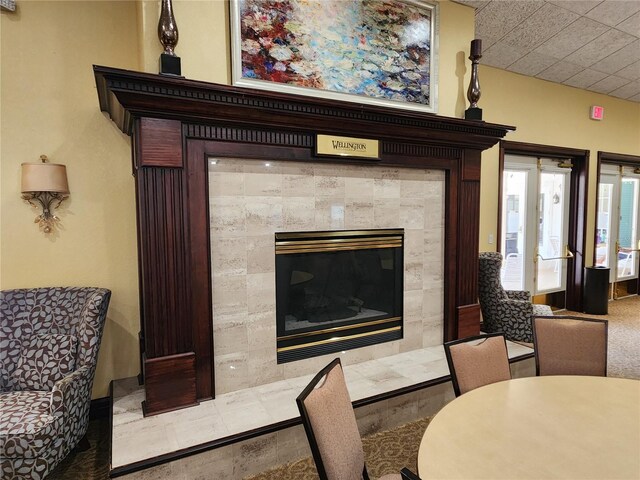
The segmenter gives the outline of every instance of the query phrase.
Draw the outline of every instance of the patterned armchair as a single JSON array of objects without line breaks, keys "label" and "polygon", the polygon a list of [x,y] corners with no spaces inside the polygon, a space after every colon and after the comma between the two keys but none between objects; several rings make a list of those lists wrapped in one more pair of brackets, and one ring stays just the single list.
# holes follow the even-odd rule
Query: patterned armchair
[{"label": "patterned armchair", "polygon": [[111,292],[105,289],[93,288],[38,288],[33,289],[8,290],[0,292],[0,461],[3,480],[42,479],[75,447],[87,431],[91,394],[98,353]]},{"label": "patterned armchair", "polygon": [[549,316],[553,314],[549,306],[532,304],[529,291],[505,291],[501,285],[500,272],[502,261],[502,254],[495,252],[482,252],[479,256],[479,296],[484,325],[482,330],[487,333],[502,332],[508,340],[514,340],[533,343],[532,316]]}]

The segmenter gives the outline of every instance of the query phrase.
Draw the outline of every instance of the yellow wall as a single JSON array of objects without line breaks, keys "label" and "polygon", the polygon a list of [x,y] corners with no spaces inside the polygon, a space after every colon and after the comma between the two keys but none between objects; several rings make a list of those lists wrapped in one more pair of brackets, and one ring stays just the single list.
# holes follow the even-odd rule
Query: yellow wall
[{"label": "yellow wall", "polygon": [[[2,265],[0,279],[2,289],[54,285],[95,285],[110,288],[113,292],[96,378],[93,397],[106,396],[110,379],[136,375],[139,370],[137,335],[139,328],[134,186],[130,166],[130,143],[99,110],[91,68],[95,64],[157,73],[161,48],[156,36],[160,2],[144,0],[135,2],[18,2],[18,13],[2,13],[1,111],[2,119],[2,193],[0,251]],[[174,0],[174,10],[180,34],[177,52],[182,60],[183,73],[187,78],[222,83],[231,83],[228,3],[220,0],[204,1]],[[447,1],[440,9],[440,52],[440,114],[459,117],[464,109],[464,93],[468,79],[463,53],[473,35],[473,10]],[[53,162],[66,163],[72,194],[61,210],[62,231],[46,238],[31,221],[35,215],[19,196],[20,163],[37,160],[41,153],[48,154]]]},{"label": "yellow wall", "polygon": [[[179,35],[176,53],[181,58],[182,74],[190,79],[226,84],[231,83],[228,8],[228,2],[221,0],[198,1],[190,0],[172,0],[173,8]],[[140,16],[139,20],[141,56],[141,67],[145,72],[158,73],[158,60],[162,47],[158,40],[157,29],[160,12],[160,2],[152,0],[140,0],[139,5]]]},{"label": "yellow wall", "polygon": [[438,91],[439,97],[438,114],[443,116],[460,117],[464,115],[467,87],[469,83],[470,72],[467,59],[470,42],[474,37],[474,12],[471,8],[447,1],[439,3],[439,37],[438,60]]},{"label": "yellow wall", "polygon": [[[138,70],[136,14],[135,2],[41,2],[19,1],[17,13],[1,13],[1,184],[0,285],[2,289],[44,286],[99,286],[111,289],[113,293],[100,354],[93,397],[107,396],[109,379],[138,374],[137,333],[139,326],[134,183],[131,175],[130,142],[99,110],[91,64],[101,64]],[[60,232],[46,237],[33,222],[35,211],[20,198],[20,163],[38,161],[40,153],[48,155],[52,162],[66,163],[71,195],[60,211],[62,226]]]},{"label": "yellow wall", "polygon": [[[191,79],[220,83],[231,83],[230,39],[228,18],[229,12],[229,3],[222,0],[201,1],[185,0],[173,0],[174,12],[179,31],[179,41],[175,52],[181,57],[183,75]],[[469,74],[465,64],[465,56],[474,33],[474,15],[472,9],[452,2],[441,2],[439,6],[440,12],[440,37],[438,69],[440,78],[439,87],[439,114],[447,116],[462,116]],[[141,65],[144,70],[152,73],[158,72],[158,57],[162,50],[157,38],[157,26],[159,14],[159,2],[144,0],[139,4],[140,18],[139,24],[141,35]]]},{"label": "yellow wall", "polygon": [[[139,373],[137,334],[139,327],[134,185],[130,165],[130,142],[99,110],[91,67],[92,63],[157,73],[160,48],[156,35],[159,1],[130,1],[18,2],[18,13],[1,13],[1,177],[0,289],[54,285],[93,285],[107,287],[113,291],[93,395],[106,396],[109,380]],[[482,96],[480,103],[487,121],[517,125],[519,129],[507,139],[580,148],[638,154],[639,109],[638,105],[493,69],[481,68]],[[231,83],[227,3],[221,0],[202,1],[174,0],[174,10],[181,36],[176,51],[182,59],[183,74],[188,78],[221,83]],[[462,117],[466,104],[465,94],[469,79],[467,52],[474,32],[473,9],[450,2],[439,3],[439,115]],[[20,163],[37,160],[40,153],[67,165],[72,198],[61,209],[63,228],[59,233],[46,238],[32,222],[35,214],[19,195]],[[481,250],[494,249],[486,241],[488,234],[496,231],[497,193],[497,148],[483,155]],[[585,118],[592,102],[605,106],[606,120],[599,125]],[[589,212],[593,213],[594,199],[591,195]],[[594,192],[595,178],[591,177],[590,190]]]},{"label": "yellow wall", "polygon": [[[595,218],[597,151],[603,151],[635,155],[640,155],[640,104],[541,80],[489,67],[481,67],[479,72],[482,94],[479,104],[483,109],[483,117],[486,121],[516,126],[517,130],[507,135],[506,140],[574,148],[590,151],[588,196],[586,262],[587,266],[592,264]],[[480,251],[494,251],[497,243],[489,244],[488,240],[490,233],[495,237],[497,229],[498,195],[498,147],[494,148],[483,153],[481,193]],[[604,121],[589,120],[590,105],[602,105],[605,110]]]}]

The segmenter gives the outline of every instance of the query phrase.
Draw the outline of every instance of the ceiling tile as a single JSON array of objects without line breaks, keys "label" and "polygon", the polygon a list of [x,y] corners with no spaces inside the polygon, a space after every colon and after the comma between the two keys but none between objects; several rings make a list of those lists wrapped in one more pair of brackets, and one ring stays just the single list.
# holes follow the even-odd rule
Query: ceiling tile
[{"label": "ceiling tile", "polygon": [[551,3],[571,11],[582,15],[586,13],[604,1],[602,0],[555,0],[550,2]]},{"label": "ceiling tile", "polygon": [[571,62],[586,67],[590,66],[634,41],[634,37],[623,32],[618,31],[614,29],[611,29],[587,44],[575,52],[567,56],[565,59]]},{"label": "ceiling tile", "polygon": [[609,93],[610,95],[621,98],[627,99],[634,96],[640,94],[640,81],[635,81],[637,82],[632,82],[617,89]]},{"label": "ceiling tile", "polygon": [[640,3],[636,0],[606,0],[585,14],[588,17],[610,26],[615,26],[622,22],[640,10]]},{"label": "ceiling tile", "polygon": [[631,80],[640,80],[640,60],[634,63],[616,72],[615,71],[616,77],[617,76]]},{"label": "ceiling tile", "polygon": [[626,20],[622,22],[616,26],[617,29],[635,36],[637,37],[640,36],[640,12],[633,15]]},{"label": "ceiling tile", "polygon": [[452,0],[475,8],[476,38],[483,39],[483,57],[480,64],[508,70],[517,73],[627,99],[636,98],[640,93],[637,85],[640,81],[640,0]]},{"label": "ceiling tile", "polygon": [[535,12],[502,38],[502,41],[515,47],[531,49],[545,41],[579,18],[578,14],[571,12],[551,4],[546,4]]},{"label": "ceiling tile", "polygon": [[513,63],[525,55],[526,55],[527,51],[522,49],[518,49],[501,42],[497,42],[485,51],[480,63],[499,68],[506,68]]},{"label": "ceiling tile", "polygon": [[480,38],[482,41],[482,47],[483,55],[487,50],[487,49],[497,42],[500,38],[492,37],[487,35],[483,35],[481,36],[476,33],[476,38]]},{"label": "ceiling tile", "polygon": [[609,27],[587,18],[581,17],[554,36],[546,41],[536,49],[536,52],[552,56],[559,59],[565,57],[609,30]]},{"label": "ceiling tile", "polygon": [[525,75],[534,76],[557,62],[557,59],[544,55],[539,54],[535,52],[531,52],[508,67],[508,70]]},{"label": "ceiling tile", "polygon": [[628,100],[636,102],[640,102],[640,94],[638,94],[628,98]]},{"label": "ceiling tile", "polygon": [[537,77],[549,81],[561,83],[583,70],[583,67],[564,61],[560,61],[538,74]]},{"label": "ceiling tile", "polygon": [[590,86],[588,89],[600,93],[607,94],[629,83],[629,80],[611,75],[603,79]]},{"label": "ceiling tile", "polygon": [[590,68],[606,73],[614,73],[624,68],[630,64],[640,59],[640,40],[637,40],[615,52],[592,65]]},{"label": "ceiling tile", "polygon": [[587,88],[606,77],[608,76],[603,73],[592,70],[586,69],[563,82],[564,84],[580,88]]},{"label": "ceiling tile", "polygon": [[541,0],[527,0],[525,1],[510,2],[500,1],[492,1],[481,10],[476,12],[476,33],[479,38],[486,36],[492,37],[500,39],[511,30],[544,5],[545,2]]}]

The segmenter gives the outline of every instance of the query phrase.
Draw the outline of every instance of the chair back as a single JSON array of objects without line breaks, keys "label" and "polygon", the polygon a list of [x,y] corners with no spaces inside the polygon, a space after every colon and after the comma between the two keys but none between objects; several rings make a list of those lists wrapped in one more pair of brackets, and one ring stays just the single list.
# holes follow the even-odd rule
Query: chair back
[{"label": "chair back", "polygon": [[368,479],[365,467],[363,447],[339,358],[337,358],[319,372],[296,399],[319,476],[321,480],[355,480]]},{"label": "chair back", "polygon": [[444,344],[446,358],[451,375],[454,391],[457,396],[484,385],[511,379],[511,375],[505,338],[502,333],[492,333],[448,342]]},{"label": "chair back", "polygon": [[553,317],[534,317],[533,322],[535,357],[537,375],[575,375],[606,376],[607,370],[607,358],[608,324],[607,320],[602,320],[570,316],[555,316]]},{"label": "chair back", "polygon": [[39,381],[34,383],[47,384],[49,390],[53,383],[42,376],[56,378],[58,368],[73,366],[72,371],[84,366],[95,369],[97,358],[111,292],[107,289],[84,287],[50,287],[43,288],[5,290],[0,292],[0,327],[3,346],[0,350],[0,378],[3,390],[16,390],[25,389],[16,382],[16,375],[24,376],[25,372],[15,372],[27,357],[31,356],[30,349],[37,348],[41,343],[47,347],[55,349],[55,353],[67,352],[69,356],[56,358],[40,353],[31,355],[37,361],[37,368],[28,373],[32,376],[37,372]]},{"label": "chair back", "polygon": [[498,252],[481,252],[479,255],[478,286],[478,292],[483,319],[484,323],[489,327],[489,331],[496,331],[492,328],[495,321],[499,314],[499,302],[507,298],[507,296],[501,282],[501,277],[502,255]]}]

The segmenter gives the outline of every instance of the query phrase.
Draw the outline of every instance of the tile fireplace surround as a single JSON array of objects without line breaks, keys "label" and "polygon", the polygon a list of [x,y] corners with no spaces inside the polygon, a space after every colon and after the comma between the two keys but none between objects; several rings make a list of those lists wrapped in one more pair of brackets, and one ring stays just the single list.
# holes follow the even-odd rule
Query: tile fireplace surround
[{"label": "tile fireplace surround", "polygon": [[[145,398],[143,409],[148,417],[176,410],[241,390],[299,377],[324,365],[322,357],[280,365],[275,363],[273,291],[273,233],[280,229],[313,229],[402,227],[409,233],[406,237],[404,311],[406,330],[404,339],[344,353],[347,366],[408,353],[479,332],[480,322],[477,288],[480,180],[482,151],[492,147],[514,127],[396,109],[248,89],[98,66],[93,66],[100,107],[124,134],[131,136],[138,233],[141,320],[140,349]],[[316,151],[318,135],[372,139],[380,145],[377,159],[324,158]],[[250,159],[253,164],[235,164],[243,171],[227,172],[217,194],[211,159]],[[235,205],[244,208],[244,224],[234,226]],[[242,186],[242,195],[226,195],[224,191]],[[244,228],[244,237],[230,235],[235,227]],[[265,174],[264,168],[281,169],[280,175]],[[410,190],[420,188],[424,182],[424,196]],[[259,252],[272,250],[267,258]]]},{"label": "tile fireplace surround", "polygon": [[221,394],[317,372],[336,355],[328,355],[282,364],[276,362],[276,321],[274,232],[284,232],[357,229],[405,228],[404,271],[404,339],[346,351],[341,355],[346,365],[442,344],[443,295],[444,172],[435,170],[316,164],[219,158],[209,158],[209,186],[211,249],[214,292],[213,297],[214,366],[216,374],[215,392]]},{"label": "tile fireplace surround", "polygon": [[[480,326],[477,281],[481,155],[515,127],[409,111],[240,88],[105,67],[93,66],[100,107],[132,141],[138,229],[141,318],[140,348],[144,387],[114,382],[112,476],[143,479],[239,478],[302,455],[306,444],[292,401],[312,374],[329,361],[321,357],[280,365],[276,364],[274,291],[274,231],[286,231],[392,227],[405,229],[404,339],[341,353],[359,421],[365,434],[432,413],[452,396],[441,342],[478,333]],[[380,146],[378,159],[320,158],[315,147],[320,134],[376,140]],[[510,345],[510,356],[522,360],[531,367],[531,349]]]}]

